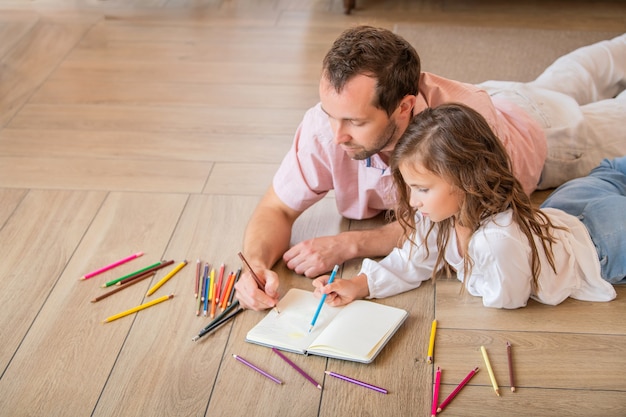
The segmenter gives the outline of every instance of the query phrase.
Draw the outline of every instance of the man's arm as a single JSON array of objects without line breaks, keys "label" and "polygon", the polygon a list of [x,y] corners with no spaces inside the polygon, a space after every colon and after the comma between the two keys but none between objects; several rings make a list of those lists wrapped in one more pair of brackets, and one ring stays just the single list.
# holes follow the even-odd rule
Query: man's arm
[{"label": "man's arm", "polygon": [[268,190],[259,203],[250,219],[245,231],[243,243],[243,253],[246,259],[257,275],[265,284],[264,290],[260,290],[248,270],[244,270],[241,277],[235,286],[237,293],[237,297],[243,307],[257,310],[261,310],[273,307],[277,303],[279,281],[276,273],[270,269],[288,248],[290,242],[292,227],[295,221],[301,213],[286,206],[277,196],[272,186]]},{"label": "man's arm", "polygon": [[356,258],[387,256],[395,247],[399,247],[402,243],[403,230],[398,222],[396,221],[374,229],[343,232],[337,235],[313,238],[296,244],[282,256],[288,267],[296,272],[311,278],[316,277],[323,273],[330,271],[335,264],[341,264],[348,260]]}]

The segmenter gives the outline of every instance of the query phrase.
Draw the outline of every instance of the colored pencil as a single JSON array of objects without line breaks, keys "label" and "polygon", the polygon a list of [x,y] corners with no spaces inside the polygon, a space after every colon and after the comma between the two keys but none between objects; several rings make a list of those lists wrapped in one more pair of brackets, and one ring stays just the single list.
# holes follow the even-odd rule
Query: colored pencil
[{"label": "colored pencil", "polygon": [[240,356],[233,354],[233,357],[240,362],[244,364],[254,370],[273,381],[278,384],[282,384],[282,381],[273,376],[257,367]]},{"label": "colored pencil", "polygon": [[197,258],[196,270],[195,281],[194,290],[194,294],[195,298],[198,298],[199,294],[199,287],[201,271],[201,260]]},{"label": "colored pencil", "polygon": [[155,305],[173,298],[175,294],[170,294],[140,305],[125,311],[109,317],[104,320],[104,324],[118,319],[139,311]]},{"label": "colored pencil", "polygon": [[[318,318],[319,314],[327,296],[327,294],[323,294],[316,310],[310,325],[309,332],[310,333],[314,326]],[[329,280],[328,279],[327,285],[332,283],[334,280],[339,268],[339,265],[335,265],[331,273]]]},{"label": "colored pencil", "polygon": [[500,393],[498,385],[492,368],[489,359],[487,352],[484,346],[481,346],[481,350],[489,375],[493,388],[497,396],[500,396]]},{"label": "colored pencil", "polygon": [[187,265],[187,261],[185,260],[180,263],[166,275],[160,280],[152,287],[147,292],[146,296],[149,296],[153,294],[166,282],[170,279],[177,273],[185,266]]},{"label": "colored pencil", "polygon": [[92,303],[98,302],[105,298],[130,286],[147,278],[154,276],[157,272],[149,272],[142,275],[138,278],[130,281],[122,285],[118,286],[114,289],[103,294],[91,300]]},{"label": "colored pencil", "polygon": [[139,278],[146,274],[148,274],[152,272],[156,272],[156,271],[166,267],[174,263],[173,259],[168,261],[162,261],[157,265],[147,269],[144,271],[138,274],[127,277],[115,283],[115,285],[119,286],[127,283],[131,281]]},{"label": "colored pencil", "polygon": [[514,378],[513,364],[512,357],[512,348],[511,344],[507,340],[506,345],[507,351],[508,365],[510,381],[510,388],[512,392],[515,392],[516,390]]},{"label": "colored pencil", "polygon": [[220,267],[218,276],[216,280],[216,286],[215,293],[216,303],[218,303],[219,304],[222,288],[223,283],[222,282],[224,277],[225,267],[224,263],[222,263]]},{"label": "colored pencil", "polygon": [[235,275],[232,271],[229,275],[225,286],[224,293],[221,297],[221,303],[220,307],[222,311],[227,307],[227,304],[229,300],[231,291],[234,284],[235,279]]},{"label": "colored pencil", "polygon": [[213,300],[215,291],[215,272],[214,268],[211,268],[210,274],[209,289],[209,295],[208,297],[209,301]]},{"label": "colored pencil", "polygon": [[454,398],[460,391],[471,379],[478,371],[480,369],[476,366],[475,368],[468,373],[468,374],[457,386],[439,406],[437,409],[438,413],[442,411]]},{"label": "colored pencil", "polygon": [[247,267],[250,272],[250,273],[260,289],[264,289],[265,285],[256,274],[241,252],[237,254]]},{"label": "colored pencil", "polygon": [[196,315],[199,316],[201,315],[203,303],[205,298],[205,287],[208,274],[209,263],[205,263],[204,267],[204,271],[200,279],[200,281],[198,285],[198,290],[199,294],[198,299],[198,304],[197,308]]},{"label": "colored pencil", "polygon": [[194,342],[205,335],[215,330],[238,315],[245,310],[243,308],[239,308],[232,313],[233,314],[227,315],[221,314],[213,320],[212,319],[211,323],[204,328],[194,337],[192,339]]},{"label": "colored pencil", "polygon": [[208,275],[206,275],[204,281],[204,291],[203,304],[204,302],[203,309],[203,316],[206,317],[207,315],[208,310],[208,306],[210,290],[210,279]]},{"label": "colored pencil", "polygon": [[343,375],[333,372],[329,371],[325,371],[326,374],[343,380],[364,387],[368,388],[381,393],[387,394],[388,392],[386,389],[375,386]]},{"label": "colored pencil", "polygon": [[275,353],[292,367],[305,378],[315,386],[319,389],[322,389],[322,386],[303,370],[299,367],[276,348],[272,347],[272,351]]},{"label": "colored pencil", "polygon": [[438,403],[439,392],[440,388],[441,374],[441,368],[437,366],[437,369],[435,377],[435,382],[433,392],[433,399],[431,411],[431,417],[435,417],[437,413]]},{"label": "colored pencil", "polygon": [[[212,331],[215,326],[219,326],[219,322],[227,316],[229,312],[239,305],[238,301],[236,299],[235,302],[213,320],[200,331],[197,336],[192,339],[194,341],[198,339],[209,332]],[[243,312],[243,308],[239,308],[242,310]]]},{"label": "colored pencil", "polygon": [[[264,290],[265,284],[258,276],[251,267],[241,252],[239,252],[238,255],[247,267],[256,283],[259,289]],[[280,315],[280,309],[276,306],[275,305],[275,309]]]},{"label": "colored pencil", "polygon": [[84,280],[88,279],[121,265],[137,258],[143,255],[143,252],[138,252],[120,260],[119,260],[101,268],[87,274],[86,274],[79,279]]},{"label": "colored pencil", "polygon": [[228,306],[230,306],[233,300],[235,292],[234,287],[234,285],[239,279],[242,271],[240,267],[237,271],[234,281],[233,286],[231,289],[228,301]]},{"label": "colored pencil", "polygon": [[437,325],[437,321],[436,319],[432,321],[431,329],[427,358],[427,363],[430,363],[429,364],[433,362],[434,352],[434,348],[435,338]]},{"label": "colored pencil", "polygon": [[109,281],[102,285],[103,288],[111,286],[125,279],[135,276],[152,269],[153,268],[160,265],[164,261],[160,261],[153,264],[136,271],[118,278],[113,280]]}]

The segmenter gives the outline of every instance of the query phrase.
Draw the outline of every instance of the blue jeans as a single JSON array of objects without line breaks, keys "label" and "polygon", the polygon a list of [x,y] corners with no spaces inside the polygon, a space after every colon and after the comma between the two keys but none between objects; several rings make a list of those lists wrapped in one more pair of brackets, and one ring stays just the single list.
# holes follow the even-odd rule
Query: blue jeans
[{"label": "blue jeans", "polygon": [[626,278],[626,156],[613,159],[604,159],[599,166],[593,169],[588,176],[570,180],[556,189],[545,201],[540,207],[553,207],[564,211],[579,218],[587,228],[598,253],[601,266],[602,277],[607,281],[614,284]]}]

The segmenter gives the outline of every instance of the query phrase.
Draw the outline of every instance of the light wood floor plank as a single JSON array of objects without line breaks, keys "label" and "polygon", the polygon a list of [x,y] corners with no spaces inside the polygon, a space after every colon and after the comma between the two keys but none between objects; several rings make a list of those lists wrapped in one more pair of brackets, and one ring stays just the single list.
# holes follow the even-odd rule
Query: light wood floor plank
[{"label": "light wood floor plank", "polygon": [[302,113],[318,101],[318,82],[289,85],[206,83],[190,83],[181,78],[177,82],[162,83],[145,80],[138,82],[122,82],[114,80],[99,80],[95,83],[93,79],[52,81],[48,82],[37,91],[30,102],[34,104],[48,104],[121,105],[141,105],[146,107],[165,106],[175,106],[221,108],[270,108],[277,112],[287,109],[301,109]]},{"label": "light wood floor plank", "polygon": [[14,211],[19,204],[27,193],[27,190],[13,189],[4,189],[0,188],[0,200],[2,203],[0,206],[0,230],[4,227],[5,223],[10,216],[14,213]]},{"label": "light wood floor plank", "polygon": [[0,159],[0,187],[29,188],[102,190],[172,192],[200,192],[210,172],[212,163],[181,161],[162,161],[83,159],[78,162],[65,158],[36,158],[9,157]]},{"label": "light wood floor plank", "polygon": [[62,61],[65,56],[76,44],[93,22],[88,16],[84,21],[57,21],[44,19],[38,20],[36,24],[30,21],[23,22],[27,27],[18,32],[15,36],[20,36],[19,40],[13,42],[11,50],[2,58],[3,62],[2,84],[0,82],[0,126],[5,126],[25,103],[33,92]]},{"label": "light wood floor plank", "polygon": [[568,299],[556,307],[544,305],[530,299],[527,307],[515,310],[505,310],[485,308],[480,297],[473,297],[465,292],[461,293],[461,283],[457,280],[439,279],[437,283],[437,317],[442,327],[452,329],[475,329],[508,330],[524,332],[562,332],[616,335],[625,334],[620,322],[606,318],[626,314],[626,286],[615,286],[618,295],[617,299],[609,303],[593,303]]},{"label": "light wood floor plank", "polygon": [[[510,389],[506,347],[507,340],[511,343],[514,357],[516,384],[522,393],[524,388],[551,388],[581,390],[624,390],[621,383],[626,367],[626,360],[622,354],[626,349],[626,336],[622,335],[582,334],[572,333],[525,332],[482,330],[463,330],[438,328],[436,344],[436,364],[456,375],[466,374],[475,366],[480,367],[480,371],[472,380],[472,384],[492,385],[481,354],[480,346],[485,346],[498,384],[505,392]],[[585,369],[584,378],[580,378],[581,369]]]},{"label": "light wood floor plank", "polygon": [[[18,351],[13,357],[0,382],[0,399],[4,411],[14,415],[82,416],[90,414],[107,380],[130,329],[141,332],[132,316],[107,324],[101,324],[105,318],[141,303],[144,297],[147,284],[141,283],[95,304],[88,301],[105,291],[99,286],[123,271],[132,271],[138,264],[149,265],[161,259],[186,200],[185,195],[149,194],[126,194],[110,194],[87,232],[81,246],[70,260],[61,256],[50,259],[56,252],[47,246],[53,241],[45,239],[46,246],[38,248],[38,256],[28,256],[28,271],[21,275],[25,293],[39,293],[45,288],[43,279],[59,281],[52,289],[48,283],[47,298]],[[62,204],[57,201],[49,219],[40,221],[39,226],[45,233],[40,236],[64,235],[50,228],[63,226],[72,230],[78,228],[81,237],[88,224],[78,221],[87,214],[87,220],[91,220],[95,210],[75,204]],[[135,263],[87,281],[79,281],[78,277],[88,272],[96,265],[101,266],[138,250],[143,250],[147,253]],[[31,310],[43,301],[24,302],[25,298],[16,291],[11,295],[24,306],[22,310]],[[153,308],[156,313],[176,310],[176,299]],[[55,265],[57,269],[65,265],[61,277],[52,273]],[[73,193],[73,199],[85,199],[85,193]],[[86,201],[100,200],[102,195],[95,193]],[[29,284],[22,276],[31,276],[38,282]],[[65,222],[59,222],[60,214],[65,213]],[[38,265],[44,266],[47,272],[40,271]],[[65,238],[57,243],[61,249]],[[112,246],[119,257],[113,257]],[[68,238],[68,243],[79,243]],[[12,260],[23,257],[12,256]],[[108,256],[99,258],[100,253]]]},{"label": "light wood floor plank", "polygon": [[[30,191],[20,202],[0,231],[0,251],[3,255],[3,261],[0,265],[0,275],[3,289],[0,293],[0,302],[6,314],[0,315],[0,328],[2,332],[2,342],[0,346],[0,387],[11,372],[6,370],[31,327],[35,319],[41,316],[41,307],[57,286],[57,282],[100,206],[104,197],[104,193],[96,193],[57,191]],[[23,191],[17,190],[16,197],[22,197]],[[53,312],[52,316],[55,320],[59,316]],[[6,393],[5,389],[0,389],[1,393]],[[62,304],[61,309],[68,308]]]},{"label": "light wood floor plank", "polygon": [[183,134],[198,132],[225,134],[232,133],[273,135],[278,134],[293,134],[303,114],[302,110],[284,109],[278,112],[273,109],[261,109],[243,108],[235,112],[231,109],[219,108],[144,107],[136,106],[100,106],[42,105],[35,104],[25,106],[7,127],[18,129],[26,129],[128,131],[138,130],[152,132],[179,132]]},{"label": "light wood floor plank", "polygon": [[0,157],[65,158],[80,160],[90,159],[96,154],[98,159],[124,161],[131,165],[136,161],[172,161],[237,163],[278,164],[291,146],[293,139],[293,133],[272,135],[254,134],[179,133],[174,132],[116,131],[102,131],[5,129],[0,131]]},{"label": "light wood floor plank", "polygon": [[241,164],[240,163],[220,163],[216,164],[202,193],[215,194],[258,195],[263,195],[271,184],[275,172],[279,164]]},{"label": "light wood floor plank", "polygon": [[[496,397],[490,384],[485,386],[466,386],[454,400],[441,414],[442,416],[457,417],[477,416],[492,417],[499,417],[509,415],[520,415],[550,417],[574,416],[578,417],[601,416],[622,416],[626,410],[623,400],[624,393],[620,391],[596,391],[562,390],[556,389],[546,390],[527,388],[517,393],[506,392],[500,397]],[[441,393],[444,399],[455,387],[443,386]],[[484,369],[478,372],[485,372]],[[529,396],[532,400],[528,401]]]}]

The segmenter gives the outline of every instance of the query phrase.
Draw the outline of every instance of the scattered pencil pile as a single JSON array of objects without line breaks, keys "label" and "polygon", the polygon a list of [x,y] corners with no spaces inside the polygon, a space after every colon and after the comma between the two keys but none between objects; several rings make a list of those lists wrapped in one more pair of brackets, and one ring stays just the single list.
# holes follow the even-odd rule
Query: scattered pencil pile
[{"label": "scattered pencil pile", "polygon": [[[478,366],[471,370],[467,375],[455,388],[441,404],[438,403],[439,397],[439,391],[441,380],[442,369],[438,366],[436,370],[433,392],[433,399],[431,411],[431,417],[435,416],[442,411],[447,406],[478,371]],[[500,390],[498,385],[485,347],[481,345],[480,349],[494,390],[497,396],[501,395]],[[510,387],[512,392],[516,391],[513,368],[512,353],[512,345],[507,340],[506,345],[508,364],[508,368],[510,380]],[[433,320],[430,335],[427,359],[427,363],[433,363],[433,357],[435,337],[437,324],[437,320]]]},{"label": "scattered pencil pile", "polygon": [[[211,268],[208,262],[203,263],[198,258],[196,268],[196,278],[194,284],[194,294],[197,301],[196,316],[210,316],[213,321],[199,333],[194,340],[206,334],[241,312],[242,309],[235,310],[231,316],[226,317],[225,313],[232,311],[239,303],[234,299],[234,285],[241,273],[241,268],[225,277],[225,266],[222,262],[217,275],[215,269]],[[104,283],[100,287],[113,289],[94,298],[91,302],[96,303],[143,280],[154,277],[156,272],[173,264],[175,260],[162,260],[128,274]],[[107,323],[168,300],[173,298],[175,294],[169,294],[106,318],[103,322]],[[87,280],[126,263],[143,256],[144,252],[139,252],[82,276],[79,280]],[[168,281],[187,265],[187,261],[183,260],[170,271],[147,291],[146,297],[151,296]],[[218,310],[222,313],[217,318]]]},{"label": "scattered pencil pile", "polygon": [[216,272],[214,268],[210,268],[209,262],[205,262],[203,267],[202,262],[199,258],[196,265],[195,296],[197,300],[197,306],[196,315],[206,317],[215,318],[218,308],[223,312],[226,308],[232,304],[234,293],[234,285],[239,278],[241,273],[241,267],[235,272],[230,272],[228,277],[224,278],[225,266],[222,262],[216,277]]}]

